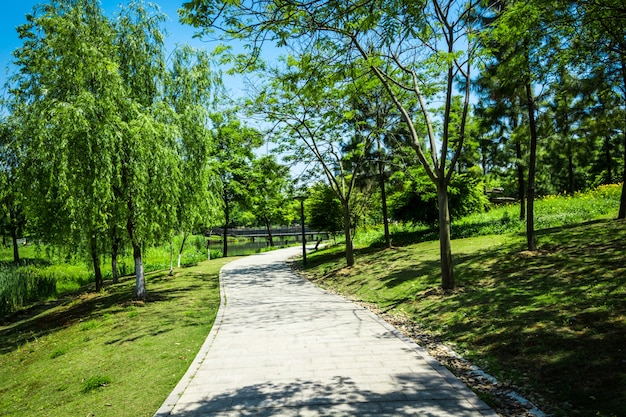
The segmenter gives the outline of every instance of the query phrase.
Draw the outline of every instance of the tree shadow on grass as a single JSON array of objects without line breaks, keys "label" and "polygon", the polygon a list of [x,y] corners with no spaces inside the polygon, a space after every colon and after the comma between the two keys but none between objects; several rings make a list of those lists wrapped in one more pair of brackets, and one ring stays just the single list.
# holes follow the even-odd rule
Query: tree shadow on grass
[{"label": "tree shadow on grass", "polygon": [[[444,338],[469,347],[490,366],[515,382],[533,388],[551,399],[552,404],[569,404],[570,409],[560,410],[566,414],[594,417],[598,411],[607,415],[619,415],[626,407],[626,269],[626,223],[611,220],[591,222],[539,231],[539,250],[535,252],[524,251],[520,242],[487,250],[455,255],[455,273],[461,286],[459,291],[447,295],[437,291],[416,295],[416,318],[437,327]],[[413,267],[393,272],[386,280],[386,285],[396,286],[429,269],[436,270],[436,265],[417,261],[419,272]]]},{"label": "tree shadow on grass", "polygon": [[[105,283],[105,291],[100,293],[93,292],[93,285],[86,287],[81,291],[66,295],[56,300],[37,303],[29,307],[4,318],[0,324],[5,328],[0,328],[0,355],[14,350],[28,342],[56,332],[78,323],[101,318],[103,313],[116,314],[153,303],[161,303],[183,298],[202,287],[211,285],[216,289],[218,284],[214,275],[193,272],[194,280],[198,276],[198,281],[184,287],[174,287],[166,285],[168,280],[176,280],[178,276],[170,277],[163,270],[146,274],[149,285],[147,299],[139,302],[133,298],[132,286],[134,281],[134,276],[122,277],[119,284]],[[110,343],[133,342],[144,336],[159,335],[162,329],[146,329],[135,334],[119,337]],[[165,329],[169,325],[197,325],[197,320],[193,317],[174,323],[173,314],[164,313],[159,317]],[[192,273],[184,270],[179,270],[180,278]]]},{"label": "tree shadow on grass", "polygon": [[[445,293],[439,289],[440,264],[438,260],[420,258],[420,253],[400,250],[395,256],[373,244],[377,252],[356,261],[365,278],[340,275],[341,267],[326,272],[323,279],[335,280],[342,287],[349,285],[356,292],[361,286],[372,285],[370,277],[380,273],[379,282],[390,299],[377,299],[380,308],[389,309],[402,305],[406,311],[412,311],[416,320],[441,333],[442,337],[467,347],[490,368],[502,377],[545,395],[549,399],[550,407],[570,404],[559,412],[567,415],[596,416],[597,411],[605,415],[620,415],[626,407],[626,282],[626,222],[612,220],[598,220],[579,224],[538,230],[539,251],[527,252],[522,241],[469,253],[453,253],[457,291]],[[313,262],[336,262],[343,253],[330,253]],[[407,245],[423,238],[423,231],[405,235]],[[395,262],[395,257],[412,256],[412,262]],[[385,264],[379,267],[378,259],[384,259]]]}]

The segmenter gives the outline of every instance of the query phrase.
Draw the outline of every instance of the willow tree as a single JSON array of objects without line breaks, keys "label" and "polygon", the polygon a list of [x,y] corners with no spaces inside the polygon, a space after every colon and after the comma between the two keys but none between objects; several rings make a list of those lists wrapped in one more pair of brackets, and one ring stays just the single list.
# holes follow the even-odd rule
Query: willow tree
[{"label": "willow tree", "polygon": [[0,233],[2,233],[3,245],[5,244],[6,232],[10,235],[13,251],[13,255],[14,263],[18,264],[20,261],[18,238],[24,229],[26,223],[23,211],[24,202],[24,198],[20,182],[20,171],[23,166],[19,149],[19,143],[15,135],[16,131],[14,118],[9,115],[4,117],[0,121]]},{"label": "willow tree", "polygon": [[35,8],[33,13],[27,16],[27,23],[17,28],[23,44],[15,53],[18,71],[12,80],[13,111],[20,125],[15,133],[24,156],[24,184],[29,184],[23,193],[29,197],[30,218],[46,240],[58,243],[83,242],[92,259],[97,290],[101,288],[100,252],[106,235],[108,212],[114,198],[110,188],[114,179],[116,152],[120,144],[116,128],[120,123],[118,109],[123,100],[123,85],[114,56],[114,31],[95,0],[55,1]]},{"label": "willow tree", "polygon": [[180,158],[176,151],[176,138],[180,136],[175,111],[163,99],[164,80],[166,75],[163,23],[166,17],[156,9],[147,7],[141,2],[134,2],[123,8],[115,22],[116,38],[117,67],[125,88],[125,101],[121,111],[122,123],[117,131],[120,142],[116,157],[114,190],[117,206],[116,212],[125,224],[133,251],[136,281],[135,286],[135,297],[146,298],[146,287],[142,256],[142,246],[168,238],[177,221],[177,212],[181,181]]},{"label": "willow tree", "polygon": [[210,113],[220,99],[223,90],[220,74],[214,70],[211,56],[207,52],[185,45],[177,48],[172,54],[171,63],[165,82],[165,99],[175,112],[179,135],[176,140],[176,147],[181,171],[177,212],[178,219],[174,230],[183,234],[182,242],[178,251],[178,267],[180,267],[182,254],[187,236],[199,225],[209,223],[208,218],[214,219],[218,217],[221,206],[217,176],[211,155],[214,147],[210,126]]},{"label": "willow tree", "polygon": [[[409,2],[401,0],[344,1],[334,0],[265,0],[250,2],[235,2],[227,0],[193,0],[184,4],[185,9],[183,21],[205,29],[205,33],[220,33],[223,37],[243,39],[257,52],[265,40],[307,51],[314,44],[331,45],[336,51],[327,57],[353,61],[359,58],[388,93],[388,98],[395,106],[407,128],[407,141],[437,189],[439,208],[439,227],[442,288],[448,289],[454,288],[454,282],[450,236],[450,218],[448,206],[448,187],[463,146],[470,99],[470,71],[474,63],[475,55],[473,16],[480,1],[454,0],[421,0]],[[459,114],[453,116],[455,96],[460,100]],[[423,122],[427,128],[423,133],[415,127]],[[443,103],[436,111],[430,105],[435,102]],[[421,143],[424,136],[428,145],[425,149]]]}]

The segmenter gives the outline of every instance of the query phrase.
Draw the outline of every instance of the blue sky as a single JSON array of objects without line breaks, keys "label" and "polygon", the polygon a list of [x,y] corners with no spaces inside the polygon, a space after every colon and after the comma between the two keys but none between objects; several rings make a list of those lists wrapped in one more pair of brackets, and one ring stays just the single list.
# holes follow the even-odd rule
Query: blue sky
[{"label": "blue sky", "polygon": [[[3,3],[0,15],[0,88],[4,85],[7,75],[7,68],[13,60],[12,52],[22,45],[17,33],[16,27],[26,22],[25,15],[33,11],[33,6],[47,2],[42,0],[10,0]],[[188,43],[195,47],[211,50],[218,44],[214,41],[204,41],[193,37],[195,29],[189,26],[179,24],[177,11],[185,0],[151,0],[160,6],[162,12],[169,16],[165,24],[168,35],[166,42],[168,52],[174,49],[176,44]],[[118,5],[128,3],[118,0],[101,0],[101,5],[105,13],[110,16],[120,9]],[[234,95],[241,95],[241,79],[230,78],[223,80]],[[13,66],[11,71],[16,70]]]}]

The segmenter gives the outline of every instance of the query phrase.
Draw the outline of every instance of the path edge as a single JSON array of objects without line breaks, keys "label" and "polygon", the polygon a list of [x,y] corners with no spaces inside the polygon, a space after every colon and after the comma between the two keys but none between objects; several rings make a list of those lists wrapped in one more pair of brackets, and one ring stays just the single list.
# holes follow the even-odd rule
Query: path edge
[{"label": "path edge", "polygon": [[227,301],[223,281],[223,269],[227,264],[221,267],[219,274],[220,303],[216,317],[212,327],[208,335],[194,359],[185,373],[157,411],[152,417],[165,417],[170,416],[180,397],[192,381],[205,359],[220,329],[224,316],[224,312]]}]

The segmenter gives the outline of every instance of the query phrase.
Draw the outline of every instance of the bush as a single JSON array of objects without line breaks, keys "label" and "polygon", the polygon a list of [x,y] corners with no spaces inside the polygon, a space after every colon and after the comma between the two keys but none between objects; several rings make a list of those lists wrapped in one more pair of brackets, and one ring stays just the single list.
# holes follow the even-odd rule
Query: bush
[{"label": "bush", "polygon": [[[408,188],[392,197],[390,202],[391,214],[394,219],[405,223],[424,224],[434,228],[438,222],[439,214],[438,199],[435,185],[428,178],[419,178],[410,182]],[[484,212],[489,203],[488,199],[484,193],[484,184],[478,173],[470,172],[454,175],[448,188],[449,208],[452,221],[471,214]]]},{"label": "bush", "polygon": [[343,209],[341,203],[337,198],[331,187],[322,183],[316,183],[310,190],[310,195],[305,204],[305,216],[307,226],[314,230],[323,231],[327,231],[334,235],[343,231],[344,224]]}]

